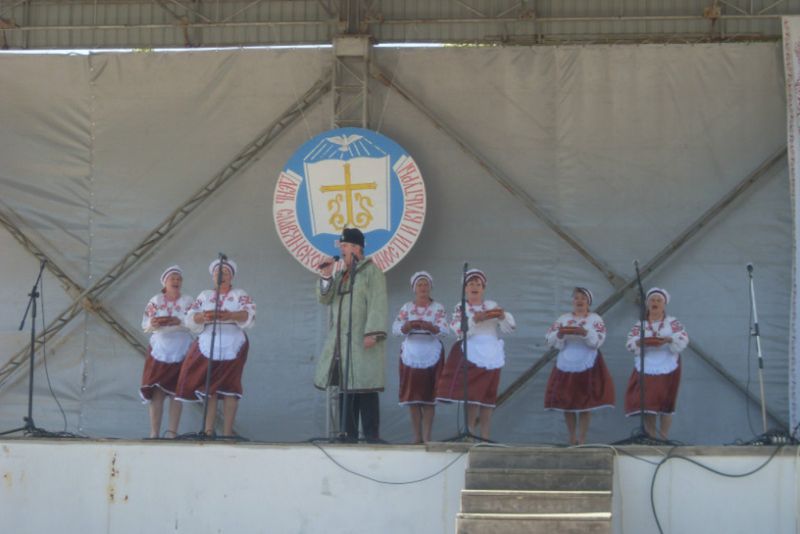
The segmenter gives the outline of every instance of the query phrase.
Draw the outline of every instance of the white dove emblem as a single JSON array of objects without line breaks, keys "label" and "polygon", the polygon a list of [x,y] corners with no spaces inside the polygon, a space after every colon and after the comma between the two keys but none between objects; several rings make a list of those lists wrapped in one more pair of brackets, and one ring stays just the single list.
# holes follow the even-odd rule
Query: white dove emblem
[{"label": "white dove emblem", "polygon": [[343,152],[349,152],[349,145],[363,138],[363,136],[356,134],[346,136],[335,136],[326,138],[326,140],[334,144],[340,145],[339,150]]}]

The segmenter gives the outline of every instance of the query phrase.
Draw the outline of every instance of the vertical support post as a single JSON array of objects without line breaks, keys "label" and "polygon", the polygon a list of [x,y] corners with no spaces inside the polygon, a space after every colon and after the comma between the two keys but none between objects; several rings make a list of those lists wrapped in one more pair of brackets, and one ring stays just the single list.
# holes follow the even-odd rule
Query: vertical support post
[{"label": "vertical support post", "polygon": [[335,36],[333,42],[334,64],[332,82],[333,99],[332,128],[354,127],[368,128],[368,90],[370,43],[370,36],[361,34]]},{"label": "vertical support post", "polygon": [[[369,123],[368,108],[368,88],[371,39],[370,35],[345,33],[333,38],[333,64],[331,85],[332,91],[332,129],[349,127],[367,128]],[[332,386],[327,388],[326,411],[326,433],[330,439],[337,439],[340,425],[339,387]]]}]

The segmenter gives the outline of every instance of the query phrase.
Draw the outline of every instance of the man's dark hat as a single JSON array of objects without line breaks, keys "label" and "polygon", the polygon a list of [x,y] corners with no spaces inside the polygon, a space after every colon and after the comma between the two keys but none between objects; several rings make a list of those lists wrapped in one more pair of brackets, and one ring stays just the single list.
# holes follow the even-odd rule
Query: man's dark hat
[{"label": "man's dark hat", "polygon": [[342,233],[341,237],[340,242],[345,243],[349,243],[361,246],[363,250],[365,243],[365,239],[363,233],[359,229],[355,228],[345,228]]}]

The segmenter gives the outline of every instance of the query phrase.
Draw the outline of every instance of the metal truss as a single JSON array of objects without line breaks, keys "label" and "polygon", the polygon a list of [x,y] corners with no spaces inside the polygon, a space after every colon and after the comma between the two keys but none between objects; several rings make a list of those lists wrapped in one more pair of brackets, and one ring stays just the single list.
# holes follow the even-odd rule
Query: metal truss
[{"label": "metal truss", "polygon": [[[369,123],[368,106],[369,62],[372,37],[366,33],[365,14],[373,1],[349,0],[318,0],[330,17],[337,17],[340,34],[333,37],[333,56],[331,112],[332,128],[356,127],[367,128]],[[339,397],[341,392],[339,386],[329,386],[326,390],[326,432],[329,438],[337,438],[340,428],[340,408]]]},{"label": "metal truss", "polygon": [[[764,161],[761,165],[711,207],[649,261],[644,266],[640,271],[643,278],[646,278],[719,215],[732,203],[768,174],[772,168],[786,157],[787,149],[783,147]],[[498,406],[507,401],[557,355],[557,351],[551,349],[544,354],[530,367],[524,372],[498,396]],[[730,383],[745,393],[754,404],[759,405],[760,401],[748,388],[726,370],[722,364],[694,342],[690,341],[688,348],[696,354]],[[628,291],[634,288],[637,280],[631,279],[596,307],[595,312],[602,315],[620,301]],[[785,421],[767,408],[768,413],[772,419],[786,425]]]},{"label": "metal truss", "polygon": [[[604,275],[615,288],[615,292],[595,309],[597,313],[603,314],[620,301],[635,284],[635,280],[627,280],[613,270],[603,261],[590,253],[580,242],[539,207],[535,200],[483,156],[469,146],[459,134],[440,119],[417,98],[394,80],[373,63],[372,76],[380,82],[392,89],[421,113],[438,129],[445,133],[464,153],[485,170],[487,174],[523,203],[530,211]],[[643,278],[647,277],[731,204],[760,179],[767,175],[769,170],[786,156],[785,146],[771,156],[688,227],[645,265],[641,272]],[[497,404],[501,406],[505,402],[556,356],[557,352],[550,349],[499,395]],[[744,385],[729,373],[720,363],[694,342],[690,342],[689,348],[736,388],[744,392],[755,405],[761,402]],[[785,421],[771,411],[767,410],[772,419],[784,425]]]},{"label": "metal truss", "polygon": [[[239,174],[257,160],[273,142],[293,124],[330,89],[330,73],[326,73],[304,94],[243,149],[217,174],[155,228],[114,266],[91,286],[81,291],[74,299],[71,305],[57,316],[37,337],[34,344],[37,350],[42,343],[52,338],[86,308],[98,313],[108,324],[112,318],[109,312],[97,304],[102,293],[123,277],[146,256],[154,251],[157,245],[174,230],[196,209],[226,183]],[[23,368],[30,350],[30,344],[19,351],[0,367],[0,387],[2,387],[15,372]],[[128,340],[127,330],[114,330]],[[79,288],[73,281],[72,287]]]},{"label": "metal truss", "polygon": [[[18,222],[20,218],[11,210],[7,208],[10,213],[4,213],[0,209],[0,224],[30,253],[40,261],[45,261],[45,266],[52,275],[57,278],[67,292],[74,297],[84,293],[84,288],[73,279],[49,256],[39,247],[31,236],[22,231]],[[112,312],[87,295],[79,302],[82,308],[96,315],[118,334],[136,350],[143,355],[146,353],[146,348],[137,335],[130,331],[116,318]],[[26,359],[20,360],[12,358],[9,363],[11,372]],[[38,341],[36,345],[38,351],[39,345]]]},{"label": "metal truss", "polygon": [[470,146],[459,134],[440,119],[417,98],[390,76],[373,63],[372,76],[387,87],[392,89],[424,115],[433,123],[435,127],[443,132],[470,158],[492,178],[513,196],[520,200],[527,209],[604,275],[614,288],[619,286],[625,282],[624,278],[614,273],[610,266],[595,256],[574,236],[557,222],[539,206],[536,200],[501,171],[487,159]]},{"label": "metal truss", "polygon": [[208,0],[203,2],[183,0],[0,0],[0,34],[10,48],[75,48],[185,46],[242,46],[247,45],[329,43],[339,34],[371,34],[381,42],[497,43],[526,45],[601,42],[691,42],[780,39],[780,17],[800,14],[800,0],[667,0],[660,2],[564,2],[560,0],[323,0]]},{"label": "metal truss", "polygon": [[332,111],[332,128],[351,127],[368,128],[368,94],[370,43],[370,35],[338,35],[333,42]]}]

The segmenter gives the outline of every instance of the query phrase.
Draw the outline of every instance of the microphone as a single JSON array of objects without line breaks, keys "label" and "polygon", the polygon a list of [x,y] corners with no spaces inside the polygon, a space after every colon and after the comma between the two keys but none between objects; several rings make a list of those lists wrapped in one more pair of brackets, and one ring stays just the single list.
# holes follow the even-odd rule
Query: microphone
[{"label": "microphone", "polygon": [[322,263],[321,263],[316,267],[319,269],[323,269],[339,261],[341,256],[335,255],[332,257],[332,261],[326,261]]},{"label": "microphone", "polygon": [[226,261],[228,260],[227,256],[223,253],[220,252],[218,255],[220,260],[222,261]]},{"label": "microphone", "polygon": [[638,259],[634,259],[633,261],[633,265],[637,268],[639,267],[639,264]]},{"label": "microphone", "polygon": [[754,267],[752,263],[747,263],[746,268],[748,272],[752,274]]}]

